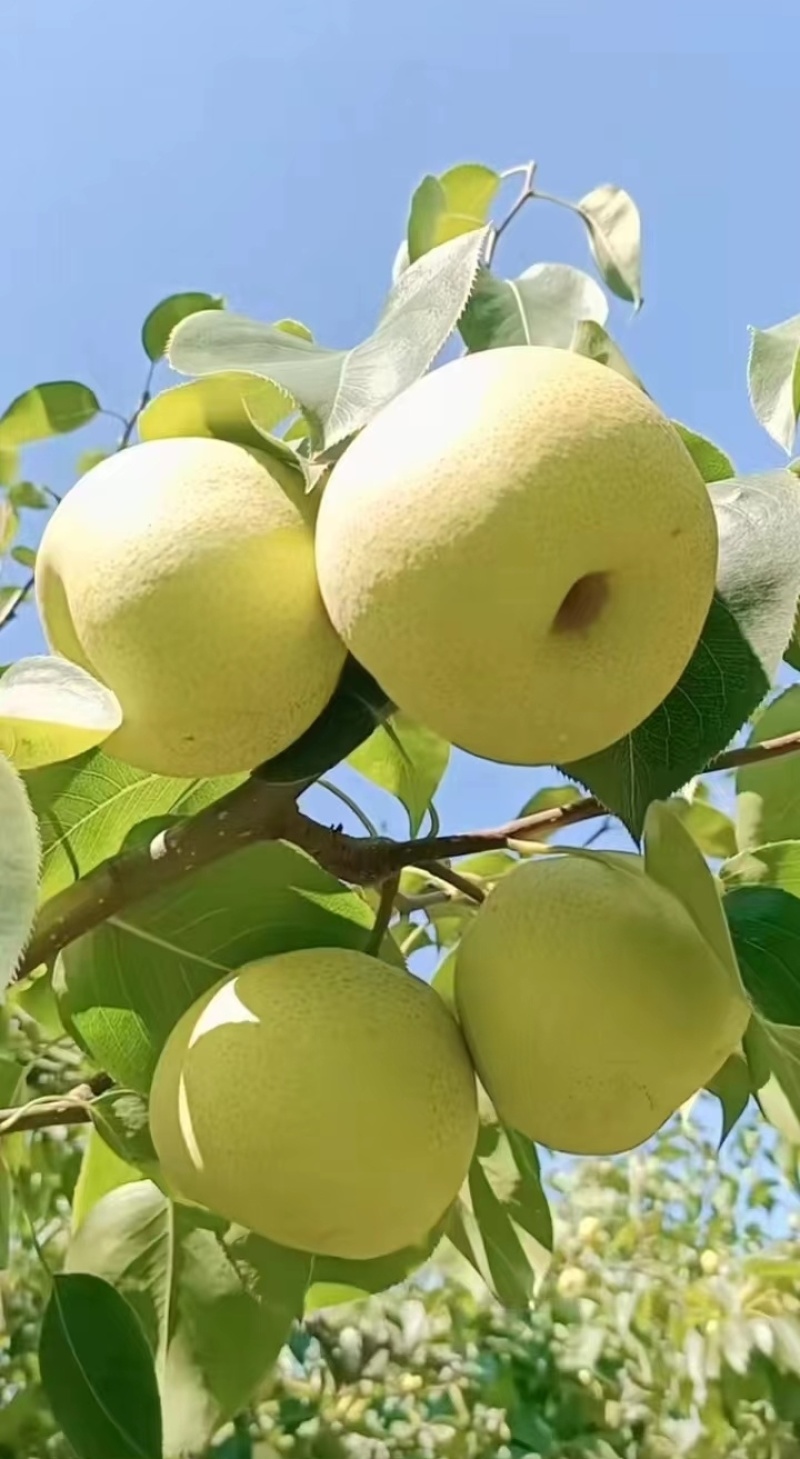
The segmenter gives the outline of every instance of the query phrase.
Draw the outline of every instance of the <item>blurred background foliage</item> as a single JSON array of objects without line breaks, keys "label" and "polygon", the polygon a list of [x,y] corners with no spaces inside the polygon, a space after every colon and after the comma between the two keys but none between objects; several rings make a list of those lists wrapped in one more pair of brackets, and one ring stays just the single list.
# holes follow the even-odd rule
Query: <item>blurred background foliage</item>
[{"label": "blurred background foliage", "polygon": [[[616,1160],[553,1161],[545,1174],[557,1225],[556,1258],[531,1312],[509,1313],[494,1303],[474,1273],[455,1256],[437,1257],[407,1284],[369,1302],[319,1311],[296,1330],[253,1409],[223,1431],[206,1459],[347,1459],[378,1459],[397,1454],[453,1459],[596,1456],[600,1459],[660,1459],[682,1454],[692,1459],[789,1459],[800,1454],[800,1178],[796,1149],[762,1125],[743,1120],[718,1156],[709,1100],[671,1123],[645,1150]],[[0,1459],[68,1459],[71,1451],[53,1428],[38,1383],[36,1348],[47,1283],[28,1238],[15,1237],[10,1266],[0,1279]],[[56,1265],[70,1235],[70,1205],[85,1135],[54,1129],[32,1141],[22,1176],[28,1208],[49,1261]]]}]

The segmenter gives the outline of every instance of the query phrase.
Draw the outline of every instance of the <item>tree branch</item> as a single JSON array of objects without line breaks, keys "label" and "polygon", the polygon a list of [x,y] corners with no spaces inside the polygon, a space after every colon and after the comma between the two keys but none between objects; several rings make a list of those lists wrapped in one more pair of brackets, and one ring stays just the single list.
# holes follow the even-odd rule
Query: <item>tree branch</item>
[{"label": "tree branch", "polygon": [[[17,977],[21,979],[73,941],[124,908],[134,904],[196,870],[252,844],[283,839],[305,851],[329,872],[354,885],[380,885],[408,865],[435,870],[431,864],[487,850],[506,848],[510,842],[540,837],[609,812],[595,797],[587,797],[565,807],[553,808],[489,829],[396,842],[389,839],[349,835],[310,819],[296,804],[297,787],[272,785],[253,777],[192,818],[167,829],[144,848],[114,856],[43,905]],[[726,770],[799,752],[800,731],[773,740],[725,752],[709,764],[708,771]]]}]

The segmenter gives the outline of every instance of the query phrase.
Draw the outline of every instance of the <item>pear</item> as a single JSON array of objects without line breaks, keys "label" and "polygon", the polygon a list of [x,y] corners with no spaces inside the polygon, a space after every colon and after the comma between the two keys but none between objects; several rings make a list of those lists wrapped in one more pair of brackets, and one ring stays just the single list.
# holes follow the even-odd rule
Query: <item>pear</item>
[{"label": "pear", "polygon": [[626,735],[658,706],[675,686],[698,642],[712,600],[717,559],[717,527],[707,488],[673,426],[643,392],[607,367],[560,349],[522,346],[486,351],[444,365],[397,397],[358,436],[336,464],[325,490],[317,526],[317,563],[322,594],[333,622],[350,650],[401,709],[459,747],[492,760],[524,764],[563,762],[590,755]]}]

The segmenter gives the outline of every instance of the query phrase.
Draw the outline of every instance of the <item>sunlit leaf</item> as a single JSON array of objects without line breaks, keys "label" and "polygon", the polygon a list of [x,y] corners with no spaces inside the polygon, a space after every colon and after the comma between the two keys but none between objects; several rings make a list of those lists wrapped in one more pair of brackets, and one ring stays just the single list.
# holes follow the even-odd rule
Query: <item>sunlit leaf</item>
[{"label": "sunlit leaf", "polygon": [[484,231],[475,231],[445,243],[411,265],[394,284],[374,334],[351,350],[326,349],[273,327],[231,313],[202,313],[184,321],[173,334],[169,353],[172,367],[184,374],[202,376],[228,369],[254,373],[281,385],[316,425],[322,445],[329,448],[346,439],[426,371],[457,324],[472,287],[484,238]]},{"label": "sunlit leaf", "polygon": [[0,750],[21,769],[28,769],[71,758],[99,744],[110,736],[121,724],[121,710],[115,695],[81,668],[60,657],[39,656],[20,660],[9,668],[0,681]]},{"label": "sunlit leaf", "polygon": [[83,384],[73,381],[45,382],[16,397],[0,418],[0,448],[13,448],[78,429],[94,418],[100,410],[100,404],[93,391]]},{"label": "sunlit leaf", "polygon": [[361,774],[399,799],[408,811],[410,834],[416,836],[446,770],[450,754],[450,745],[431,731],[397,712],[348,757],[348,763]]},{"label": "sunlit leaf", "polygon": [[748,367],[748,387],[752,408],[759,422],[773,439],[790,455],[793,448],[800,405],[800,314],[766,330],[751,328],[751,340]]},{"label": "sunlit leaf", "polygon": [[[768,843],[789,841],[800,838],[800,783],[798,779],[798,760],[793,756],[783,756],[743,766],[736,771],[737,813],[737,836],[739,847],[744,850]],[[760,715],[747,742],[749,746],[755,746],[765,741],[800,732],[800,686],[794,685],[774,699]]]},{"label": "sunlit leaf", "polygon": [[86,1218],[91,1210],[105,1195],[123,1185],[141,1179],[140,1172],[119,1157],[95,1129],[90,1129],[85,1145],[72,1200],[72,1216],[73,1230],[77,1230]]},{"label": "sunlit leaf", "polygon": [[165,355],[169,338],[174,328],[183,320],[196,312],[225,309],[223,297],[201,292],[186,292],[174,294],[163,299],[148,314],[142,327],[141,336],[143,348],[151,361],[155,362]]},{"label": "sunlit leaf", "polygon": [[39,831],[24,785],[11,764],[0,754],[0,991],[6,987],[17,966],[31,929],[36,911],[40,860]]},{"label": "sunlit leaf", "polygon": [[631,383],[645,392],[644,384],[630,365],[622,351],[600,323],[591,320],[582,320],[575,325],[570,345],[572,351],[602,364],[620,374]]},{"label": "sunlit leaf", "polygon": [[703,479],[708,483],[730,479],[735,475],[735,468],[729,457],[715,444],[677,421],[672,421],[673,426],[680,436],[693,459]]},{"label": "sunlit leaf", "polygon": [[489,221],[490,210],[500,188],[501,180],[497,172],[480,164],[462,164],[452,168],[438,177],[430,176],[423,179],[412,199],[407,236],[409,261],[413,262],[432,249],[464,233],[481,228]]},{"label": "sunlit leaf", "polygon": [[256,375],[233,371],[213,375],[168,389],[155,397],[139,416],[138,429],[142,441],[173,437],[211,437],[261,449],[264,443],[254,420],[266,431],[271,430],[290,414],[293,408],[291,400],[278,386]]},{"label": "sunlit leaf", "polygon": [[638,210],[631,197],[621,188],[606,184],[596,188],[578,201],[577,208],[588,229],[591,249],[599,271],[610,289],[621,298],[634,303],[638,309],[641,305],[641,222]]},{"label": "sunlit leaf", "polygon": [[487,270],[480,270],[471,297],[459,325],[462,337],[471,351],[515,345],[540,345],[570,349],[576,327],[581,321],[590,320],[604,326],[608,313],[607,299],[599,285],[587,274],[568,265],[542,263],[533,266],[514,280],[497,278]]}]

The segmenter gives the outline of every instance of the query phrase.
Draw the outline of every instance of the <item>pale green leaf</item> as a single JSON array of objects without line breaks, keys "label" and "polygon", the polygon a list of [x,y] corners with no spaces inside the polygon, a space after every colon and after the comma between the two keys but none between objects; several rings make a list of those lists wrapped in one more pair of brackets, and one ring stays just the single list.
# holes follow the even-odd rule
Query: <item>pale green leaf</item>
[{"label": "pale green leaf", "polygon": [[119,1157],[93,1127],[88,1134],[72,1199],[72,1218],[73,1232],[79,1228],[97,1202],[111,1191],[130,1182],[141,1179],[140,1172]]},{"label": "pale green leaf", "polygon": [[622,351],[600,323],[593,320],[582,320],[575,325],[570,345],[571,350],[614,370],[630,382],[646,393],[643,383],[630,365]]},{"label": "pale green leaf", "polygon": [[18,515],[11,501],[7,498],[0,500],[0,557],[4,556],[9,550],[15,540],[19,527],[19,520]]},{"label": "pale green leaf", "polygon": [[44,510],[49,509],[54,505],[54,500],[49,492],[29,481],[21,481],[9,486],[7,492],[8,499],[16,509]]},{"label": "pale green leaf", "polygon": [[757,419],[772,438],[790,455],[793,448],[800,405],[800,314],[766,330],[751,327],[751,340],[748,367],[748,387],[752,408]]},{"label": "pale green leaf", "polygon": [[701,935],[715,953],[720,962],[730,970],[735,986],[741,986],[739,970],[719,891],[702,853],[675,808],[675,802],[656,802],[650,805],[644,819],[643,847],[646,874],[674,896],[689,914]]},{"label": "pale green leaf", "polygon": [[22,545],[12,549],[11,555],[12,559],[21,566],[31,570],[35,567],[36,561],[36,551],[27,546]]},{"label": "pale green leaf", "polygon": [[399,712],[391,717],[386,725],[380,727],[348,757],[348,763],[361,774],[399,799],[408,812],[411,836],[416,836],[447,768],[450,754],[450,745],[434,733]]},{"label": "pale green leaf", "polygon": [[0,486],[11,487],[17,480],[19,465],[19,451],[13,447],[0,447]]},{"label": "pale green leaf", "polygon": [[0,449],[13,448],[78,429],[94,418],[100,410],[100,404],[93,391],[83,384],[73,381],[59,381],[40,384],[15,398],[0,418]]},{"label": "pale green leaf", "polygon": [[122,714],[116,696],[83,669],[57,656],[37,656],[18,661],[7,670],[0,681],[0,750],[20,768],[26,770],[71,758],[99,744],[110,736],[121,724]]},{"label": "pale green leaf", "polygon": [[[792,756],[783,756],[740,767],[736,773],[737,809],[737,838],[740,849],[746,850],[768,843],[800,839],[800,779],[797,760]],[[800,731],[800,686],[794,685],[774,699],[760,715],[747,742],[751,746]]]},{"label": "pale green leaf", "polygon": [[680,436],[693,459],[703,479],[708,483],[729,479],[736,475],[735,468],[731,460],[718,446],[679,422],[673,421],[673,426]]},{"label": "pale green leaf", "polygon": [[619,187],[607,184],[596,188],[582,198],[576,206],[588,229],[590,246],[598,268],[608,287],[621,298],[634,303],[637,309],[642,305],[641,282],[641,222],[638,210],[630,195]]},{"label": "pale green leaf", "polygon": [[165,355],[170,335],[175,327],[184,319],[197,312],[224,309],[225,303],[223,297],[201,292],[186,292],[174,294],[163,299],[149,312],[142,327],[141,336],[143,348],[151,361],[156,362]]},{"label": "pale green leaf", "polygon": [[29,589],[24,585],[13,587],[6,587],[0,588],[0,627],[13,616],[18,608],[29,596]]},{"label": "pale green leaf", "polygon": [[720,868],[720,876],[726,889],[741,885],[758,885],[778,887],[800,899],[800,840],[786,840],[753,847],[735,855]]},{"label": "pale green leaf", "polygon": [[571,347],[576,327],[581,321],[588,320],[604,325],[608,315],[608,304],[602,289],[589,275],[567,264],[535,264],[514,280],[499,279],[487,270],[479,271],[473,292],[459,325],[462,336],[471,352],[506,346],[537,345],[567,349]]},{"label": "pale green leaf", "polygon": [[737,847],[735,829],[732,819],[713,805],[698,799],[689,799],[679,796],[669,800],[669,806],[678,817],[704,855],[713,858],[726,858],[735,855]]},{"label": "pale green leaf", "polygon": [[11,764],[0,755],[0,905],[0,991],[7,986],[17,966],[31,930],[36,910],[40,860],[39,831],[24,785]]},{"label": "pale green leaf", "polygon": [[268,325],[226,313],[202,313],[184,321],[176,330],[169,349],[171,366],[183,374],[203,376],[225,370],[252,372],[281,385],[317,426],[322,445],[332,448],[366,424],[380,409],[425,373],[457,324],[473,284],[485,233],[477,230],[439,246],[410,266],[393,286],[374,334],[351,350],[328,350]]},{"label": "pale green leaf", "polygon": [[[260,1266],[257,1270],[253,1245],[234,1261],[224,1242],[226,1224],[197,1208],[175,1206],[150,1181],[139,1181],[116,1189],[95,1205],[72,1241],[65,1260],[68,1272],[90,1272],[111,1282],[136,1310],[155,1356],[164,1417],[164,1450],[167,1455],[203,1452],[217,1428],[248,1402],[253,1390],[271,1369],[293,1319],[301,1314],[310,1258],[273,1247],[268,1262],[259,1243]],[[250,1280],[243,1283],[242,1268],[248,1265]]]}]

